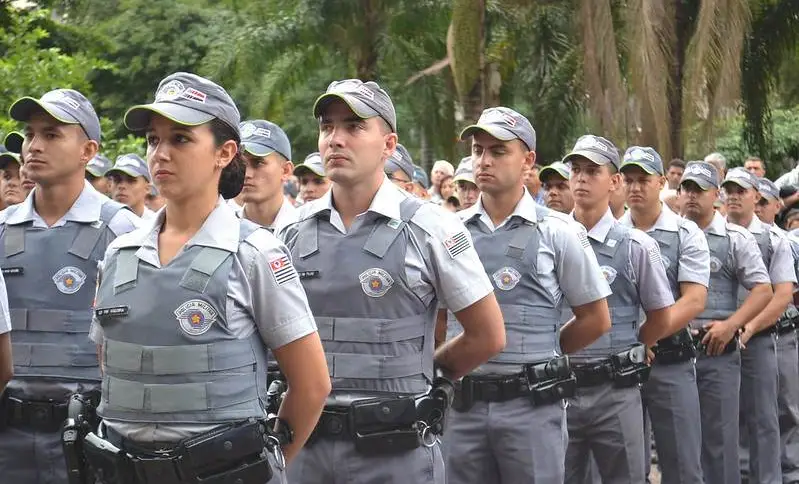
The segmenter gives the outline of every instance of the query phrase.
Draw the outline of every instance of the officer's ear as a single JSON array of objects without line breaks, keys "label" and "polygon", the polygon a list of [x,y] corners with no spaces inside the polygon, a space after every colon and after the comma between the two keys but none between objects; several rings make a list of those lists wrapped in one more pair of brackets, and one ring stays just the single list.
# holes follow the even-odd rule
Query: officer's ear
[{"label": "officer's ear", "polygon": [[536,152],[533,150],[528,151],[526,146],[521,140],[517,140],[518,143],[520,143],[525,153],[525,158],[523,164],[523,168],[526,172],[526,170],[532,170],[535,165],[536,161]]},{"label": "officer's ear", "polygon": [[84,134],[85,139],[81,146],[80,158],[82,166],[85,168],[89,161],[96,156],[99,150],[99,145],[97,141],[88,139]]}]

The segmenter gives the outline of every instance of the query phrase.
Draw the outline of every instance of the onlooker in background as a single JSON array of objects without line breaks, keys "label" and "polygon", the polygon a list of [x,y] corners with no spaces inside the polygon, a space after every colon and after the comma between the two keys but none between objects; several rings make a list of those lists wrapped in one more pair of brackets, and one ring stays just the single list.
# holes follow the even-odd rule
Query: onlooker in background
[{"label": "onlooker in background", "polygon": [[[727,159],[720,153],[714,152],[705,156],[704,161],[714,166],[718,172],[720,181],[725,178],[727,170]],[[726,192],[722,190],[718,190],[718,198],[714,203],[714,207],[722,216],[726,216],[726,207],[725,203],[726,199]]]},{"label": "onlooker in background", "polygon": [[570,169],[568,165],[560,161],[556,161],[549,165],[542,167],[539,173],[539,178],[542,184],[546,206],[551,209],[563,213],[569,214],[573,210],[574,204],[573,196],[569,185]]},{"label": "onlooker in background", "polygon": [[759,178],[765,177],[766,173],[765,166],[765,162],[760,158],[756,156],[750,156],[745,160],[744,165],[744,169]]},{"label": "onlooker in background", "polygon": [[445,202],[451,197],[455,194],[454,176],[449,175],[445,175],[441,180],[438,189],[441,199]]},{"label": "onlooker in background", "polygon": [[94,188],[99,192],[110,197],[111,191],[109,180],[104,176],[111,168],[113,164],[109,159],[102,155],[98,154],[88,162],[85,169],[86,173],[85,177]]},{"label": "onlooker in background", "polygon": [[461,210],[469,208],[475,204],[478,198],[480,192],[475,182],[473,173],[471,156],[467,156],[462,159],[458,166],[453,179],[456,187],[457,196],[461,204],[460,208]]},{"label": "onlooker in background", "polygon": [[[782,190],[783,188],[790,187],[795,187],[799,186],[799,163],[795,168],[789,172],[782,175],[775,181],[775,185]],[[781,197],[783,196],[781,193]]]},{"label": "onlooker in background", "polygon": [[545,206],[545,198],[539,175],[539,166],[534,164],[532,167],[527,170],[524,175],[525,179],[524,183],[528,191],[538,205]]},{"label": "onlooker in background", "polygon": [[291,205],[295,206],[297,205],[298,187],[296,181],[296,177],[292,176],[284,183],[283,187],[283,191],[284,195],[288,201]]},{"label": "onlooker in background", "polygon": [[453,177],[455,172],[453,165],[449,162],[445,160],[439,160],[435,162],[431,171],[431,181],[432,185],[431,194],[431,200],[438,203],[442,201],[442,197],[440,193],[440,189],[441,181],[444,176],[448,176]]},{"label": "onlooker in background", "polygon": [[666,176],[668,184],[668,189],[676,191],[679,187],[679,184],[685,169],[685,162],[678,158],[673,158],[669,163],[667,169]]},{"label": "onlooker in background", "polygon": [[785,218],[784,227],[786,231],[793,231],[799,229],[799,209],[792,209],[787,212]]},{"label": "onlooker in background", "polygon": [[304,203],[321,198],[327,192],[330,187],[330,182],[325,174],[324,163],[317,151],[308,155],[303,162],[295,167],[293,173],[299,179],[299,197],[302,203]]}]

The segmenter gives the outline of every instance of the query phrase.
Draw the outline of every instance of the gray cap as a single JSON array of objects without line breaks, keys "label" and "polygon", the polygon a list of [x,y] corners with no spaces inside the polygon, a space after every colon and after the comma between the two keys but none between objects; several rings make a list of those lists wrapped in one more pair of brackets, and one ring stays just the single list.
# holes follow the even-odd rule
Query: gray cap
[{"label": "gray cap", "polygon": [[303,162],[303,163],[296,166],[293,171],[294,175],[301,176],[303,171],[309,171],[320,177],[326,177],[325,172],[324,165],[319,152],[315,152],[308,155]]},{"label": "gray cap", "polygon": [[745,189],[758,189],[758,184],[757,177],[740,167],[735,167],[728,171],[721,185],[723,187],[725,184],[734,183]]},{"label": "gray cap", "polygon": [[692,161],[687,164],[680,182],[680,187],[687,181],[693,181],[703,190],[707,190],[711,188],[719,188],[719,175],[717,169],[712,164],[702,161]]},{"label": "gray cap", "polygon": [[211,81],[192,73],[178,72],[163,79],[156,90],[154,102],[149,104],[133,106],[125,114],[124,119],[125,127],[134,132],[142,132],[146,130],[153,113],[163,116],[176,123],[185,126],[199,126],[217,118],[226,124],[239,136],[239,128],[240,116],[239,111],[232,99],[222,87]]},{"label": "gray cap", "polygon": [[346,103],[351,110],[358,116],[363,119],[379,116],[386,121],[393,132],[397,131],[396,113],[393,103],[387,93],[374,81],[363,82],[357,78],[331,82],[325,93],[318,97],[314,104],[313,113],[315,118],[319,118],[326,107],[331,101],[339,99]]},{"label": "gray cap", "polygon": [[552,176],[558,176],[566,180],[570,180],[570,168],[567,164],[557,161],[541,168],[539,172],[539,179],[543,182],[547,177]]},{"label": "gray cap", "polygon": [[492,107],[484,110],[481,115],[476,124],[468,126],[461,131],[460,138],[462,140],[474,135],[475,131],[483,131],[500,140],[505,141],[509,141],[515,139],[519,139],[533,152],[536,148],[536,133],[529,120],[525,117],[514,110],[506,107]]},{"label": "gray cap", "polygon": [[586,158],[598,165],[604,165],[611,164],[618,170],[620,166],[620,162],[618,150],[612,142],[603,137],[592,135],[582,135],[576,142],[571,152],[566,155],[562,161],[565,163],[578,156]]},{"label": "gray cap", "polygon": [[112,162],[106,157],[102,155],[98,154],[89,161],[86,166],[86,171],[93,176],[97,177],[101,177],[105,175],[108,170],[113,166]]},{"label": "gray cap", "polygon": [[407,176],[409,181],[414,181],[414,165],[411,156],[405,147],[398,143],[395,150],[392,154],[386,161],[384,168],[384,172],[388,175],[390,175],[397,171],[401,171]]},{"label": "gray cap", "polygon": [[6,149],[14,153],[21,153],[22,144],[24,140],[23,134],[13,131],[7,134],[4,139],[3,144]]},{"label": "gray cap", "polygon": [[129,153],[118,157],[113,166],[104,174],[108,176],[115,172],[119,172],[132,177],[144,177],[148,182],[152,182],[150,173],[146,162],[139,156],[133,153]]},{"label": "gray cap", "polygon": [[462,159],[458,165],[453,178],[453,182],[466,181],[475,184],[473,172],[473,163],[471,157],[467,156]]},{"label": "gray cap", "polygon": [[626,150],[620,167],[620,171],[629,166],[636,166],[642,169],[650,175],[664,175],[664,169],[662,160],[657,151],[650,147],[631,146]]},{"label": "gray cap", "polygon": [[32,97],[23,97],[14,102],[9,110],[10,117],[18,121],[27,122],[36,111],[43,110],[58,121],[65,124],[76,124],[81,126],[88,138],[99,143],[101,139],[101,131],[99,119],[92,105],[84,95],[72,89],[56,89],[45,94],[38,100]]},{"label": "gray cap", "polygon": [[418,165],[414,165],[413,182],[418,184],[427,189],[430,187],[430,182],[426,172],[422,167]]},{"label": "gray cap", "polygon": [[285,132],[277,125],[265,120],[252,120],[243,122],[239,125],[239,129],[241,136],[241,143],[243,150],[257,157],[263,157],[275,152],[279,153],[287,160],[291,160],[291,147],[289,139]]},{"label": "gray cap", "polygon": [[757,186],[759,194],[765,198],[773,200],[780,200],[779,192],[779,188],[772,181],[765,178],[757,178],[758,185]]}]

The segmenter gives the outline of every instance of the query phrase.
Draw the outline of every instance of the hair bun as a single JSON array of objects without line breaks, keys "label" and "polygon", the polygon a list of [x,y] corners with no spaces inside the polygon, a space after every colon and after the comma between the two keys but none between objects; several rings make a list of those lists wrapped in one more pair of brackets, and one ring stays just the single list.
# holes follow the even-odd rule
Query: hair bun
[{"label": "hair bun", "polygon": [[220,194],[225,200],[234,198],[241,192],[244,183],[246,171],[246,166],[239,153],[237,153],[228,165],[221,172],[218,188]]}]

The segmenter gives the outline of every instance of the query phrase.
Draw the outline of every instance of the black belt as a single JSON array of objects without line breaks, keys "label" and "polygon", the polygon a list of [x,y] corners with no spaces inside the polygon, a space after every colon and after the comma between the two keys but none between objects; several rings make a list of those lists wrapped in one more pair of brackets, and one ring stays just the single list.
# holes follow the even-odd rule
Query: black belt
[{"label": "black belt", "polygon": [[526,374],[521,373],[519,374],[504,376],[464,376],[460,383],[456,383],[456,400],[458,393],[462,393],[468,388],[472,393],[472,399],[475,401],[492,402],[502,402],[529,395],[530,391]]},{"label": "black belt", "polygon": [[11,427],[28,428],[44,432],[57,432],[67,418],[68,402],[58,402],[51,399],[47,400],[25,400],[5,395],[0,402],[0,412],[2,420],[0,427],[4,424]]},{"label": "black belt", "polygon": [[611,383],[617,388],[627,388],[645,383],[648,379],[651,368],[647,363],[646,348],[643,344],[637,343],[619,352],[612,354],[606,359],[593,363],[575,365],[574,372],[577,379],[577,387],[591,387]]},{"label": "black belt", "polygon": [[597,386],[613,382],[613,371],[611,365],[606,361],[593,364],[577,364],[572,368],[577,379],[577,386],[580,388]]},{"label": "black belt", "polygon": [[653,349],[656,363],[663,365],[676,364],[689,361],[696,357],[696,350],[689,330],[686,328],[671,336],[658,341],[657,345]]}]

